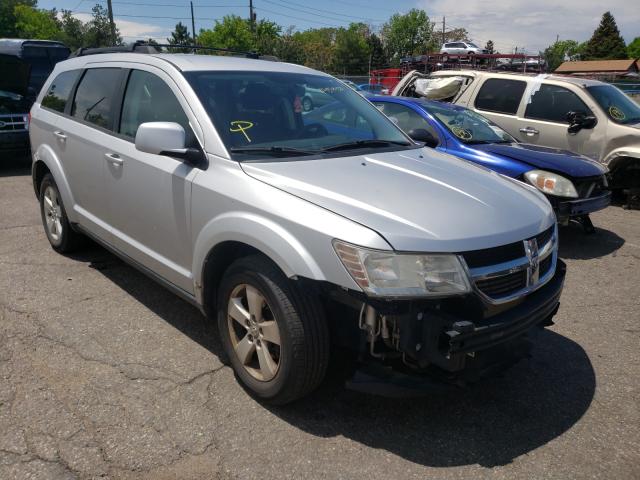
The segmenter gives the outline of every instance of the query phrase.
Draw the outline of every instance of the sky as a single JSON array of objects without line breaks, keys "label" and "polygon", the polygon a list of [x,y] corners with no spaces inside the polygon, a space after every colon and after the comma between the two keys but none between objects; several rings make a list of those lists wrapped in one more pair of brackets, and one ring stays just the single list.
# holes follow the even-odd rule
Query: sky
[{"label": "sky", "polygon": [[[394,13],[405,13],[412,8],[423,8],[440,31],[444,16],[446,29],[464,27],[470,32],[472,41],[484,45],[489,38],[494,41],[495,48],[502,53],[512,52],[516,48],[532,53],[542,50],[558,38],[585,41],[590,37],[606,8],[612,12],[627,43],[640,34],[640,9],[634,0],[610,0],[602,4],[593,0],[564,0],[561,5],[557,0],[508,0],[458,0],[454,2],[442,0],[318,0],[253,0],[258,19],[265,18],[276,22],[284,27],[293,26],[298,30],[315,27],[332,26],[346,26],[353,21],[362,21],[378,28]],[[180,20],[191,29],[189,0],[113,0],[114,18],[125,41],[150,38],[164,41]],[[197,32],[202,28],[211,28],[215,21],[230,13],[248,17],[248,0],[193,0]],[[88,20],[93,4],[98,3],[106,6],[106,0],[38,0],[39,8],[71,9],[82,20]]]}]

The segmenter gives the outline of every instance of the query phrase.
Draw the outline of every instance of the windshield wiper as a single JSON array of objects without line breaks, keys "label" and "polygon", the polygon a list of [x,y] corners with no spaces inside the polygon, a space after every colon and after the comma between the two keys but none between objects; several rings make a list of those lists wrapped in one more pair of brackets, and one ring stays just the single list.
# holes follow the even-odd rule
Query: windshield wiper
[{"label": "windshield wiper", "polygon": [[381,147],[387,147],[393,145],[409,146],[412,145],[408,142],[396,141],[392,140],[370,139],[365,140],[359,140],[335,145],[327,147],[321,149],[322,152],[326,152],[333,151],[354,149],[358,148]]},{"label": "windshield wiper", "polygon": [[248,146],[246,147],[233,147],[228,150],[232,153],[266,154],[273,156],[291,156],[292,154],[299,155],[314,155],[320,153],[314,150],[304,150],[293,147],[283,146],[259,147]]}]

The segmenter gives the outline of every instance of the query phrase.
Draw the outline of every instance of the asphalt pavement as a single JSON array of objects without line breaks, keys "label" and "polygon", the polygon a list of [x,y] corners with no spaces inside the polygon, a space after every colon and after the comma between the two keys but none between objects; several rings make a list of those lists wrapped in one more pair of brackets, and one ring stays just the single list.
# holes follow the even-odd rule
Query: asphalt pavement
[{"label": "asphalt pavement", "polygon": [[561,229],[561,256],[568,265],[567,281],[555,325],[537,335],[532,358],[521,362],[503,376],[473,387],[416,399],[386,399],[345,390],[339,381],[330,380],[308,398],[287,407],[265,407],[248,396],[220,360],[221,348],[212,325],[195,309],[96,245],[74,256],[61,256],[48,247],[27,167],[0,166],[0,480],[99,478],[122,479],[454,479],[463,478],[520,479],[640,479],[640,212],[611,207],[593,216],[598,233],[586,236],[577,225]]}]

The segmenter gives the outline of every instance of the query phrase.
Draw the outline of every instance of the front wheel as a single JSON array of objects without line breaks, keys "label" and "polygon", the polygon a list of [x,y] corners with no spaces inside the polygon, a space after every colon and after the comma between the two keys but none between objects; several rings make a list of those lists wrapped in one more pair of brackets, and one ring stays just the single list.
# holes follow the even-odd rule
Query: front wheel
[{"label": "front wheel", "polygon": [[329,341],[327,324],[317,298],[304,293],[283,274],[276,265],[263,256],[255,255],[237,260],[228,268],[220,285],[217,305],[218,325],[225,351],[237,376],[253,396],[272,404],[285,404],[304,396],[317,387],[324,378],[329,358]]}]

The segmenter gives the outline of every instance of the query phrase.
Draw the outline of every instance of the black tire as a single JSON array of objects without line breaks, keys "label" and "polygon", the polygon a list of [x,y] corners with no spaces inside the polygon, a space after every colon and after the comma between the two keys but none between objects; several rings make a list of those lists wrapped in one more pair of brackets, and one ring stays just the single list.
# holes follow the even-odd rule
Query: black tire
[{"label": "black tire", "polygon": [[[317,298],[301,291],[273,262],[261,255],[253,255],[238,260],[231,265],[225,273],[218,289],[217,310],[217,321],[223,345],[229,361],[241,383],[251,395],[269,404],[282,405],[303,397],[315,389],[324,379],[329,359],[329,335],[327,323],[321,306]],[[280,333],[280,341],[278,367],[274,377],[267,381],[258,379],[247,369],[234,349],[230,329],[234,323],[228,321],[228,306],[232,293],[243,285],[249,285],[258,291],[266,301],[266,306],[273,314]]]},{"label": "black tire", "polygon": [[312,99],[309,97],[304,97],[302,100],[302,105],[303,111],[308,112],[312,110],[313,110],[314,106]]},{"label": "black tire", "polygon": [[[59,253],[64,254],[74,252],[84,245],[85,236],[73,230],[70,224],[58,188],[52,175],[47,173],[41,182],[39,192],[41,218],[46,235],[52,248]],[[60,231],[57,236],[51,232],[47,224],[47,220],[50,210],[45,201],[45,195],[50,188],[55,194],[55,198],[58,200],[56,206],[57,214],[59,219]]]}]

